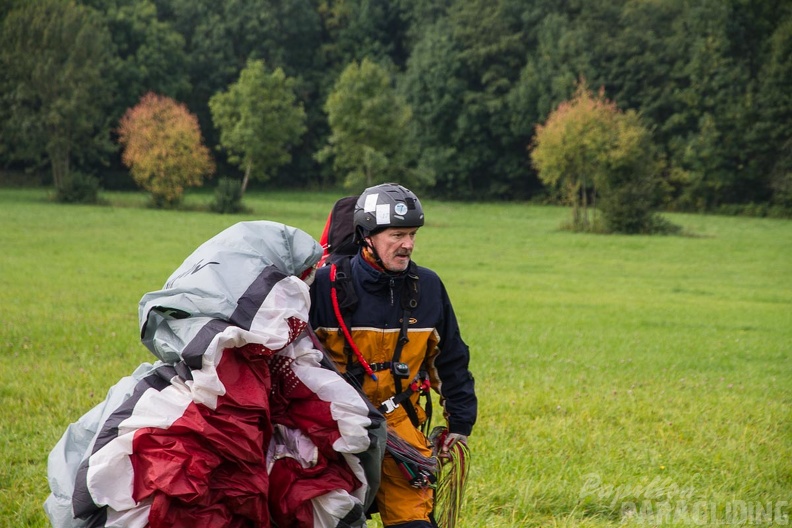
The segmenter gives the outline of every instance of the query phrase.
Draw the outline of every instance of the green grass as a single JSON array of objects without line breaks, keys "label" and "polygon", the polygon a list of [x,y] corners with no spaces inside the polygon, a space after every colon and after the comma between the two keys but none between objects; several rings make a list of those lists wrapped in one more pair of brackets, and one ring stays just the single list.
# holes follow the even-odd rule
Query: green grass
[{"label": "green grass", "polygon": [[[709,216],[667,215],[695,237],[611,236],[576,234],[557,229],[568,213],[563,209],[515,204],[464,204],[426,201],[427,225],[419,234],[415,260],[438,271],[446,283],[472,356],[480,403],[480,418],[471,440],[473,459],[462,527],[676,525],[717,520],[750,523],[757,518],[755,503],[770,507],[776,523],[792,511],[792,221]],[[138,194],[106,194],[111,206],[61,206],[48,202],[46,190],[0,190],[0,527],[47,526],[41,505],[48,493],[45,458],[67,426],[103,399],[109,386],[151,357],[138,340],[137,304],[143,293],[160,288],[167,277],[197,245],[238,220],[269,219],[297,226],[318,238],[335,195],[318,193],[259,193],[246,196],[249,215],[223,216],[196,211],[160,211],[144,208],[145,198]],[[684,509],[684,504],[707,506],[692,518],[661,514],[668,505]],[[211,198],[204,193],[187,196],[186,205],[196,210]],[[622,515],[629,503],[652,517]]]}]

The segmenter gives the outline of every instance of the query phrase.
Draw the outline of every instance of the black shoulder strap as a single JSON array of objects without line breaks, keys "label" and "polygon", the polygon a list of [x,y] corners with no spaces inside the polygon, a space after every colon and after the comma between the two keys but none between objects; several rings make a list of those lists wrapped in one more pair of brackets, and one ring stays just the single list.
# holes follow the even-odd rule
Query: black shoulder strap
[{"label": "black shoulder strap", "polygon": [[[344,337],[344,350],[347,362],[344,377],[351,383],[359,388],[362,387],[364,371],[370,370],[369,366],[356,350],[356,344],[351,340],[350,325],[351,317],[358,303],[358,298],[351,277],[351,255],[336,260],[330,264],[332,267],[330,276],[331,298],[339,325]],[[353,355],[358,357],[359,363],[353,362]]]},{"label": "black shoulder strap", "polygon": [[[418,305],[420,295],[419,278],[416,269],[416,265],[411,261],[409,265],[401,298],[402,314],[402,322],[399,337],[392,358],[392,364],[394,365],[399,362],[403,348],[409,341],[408,332],[410,319],[413,311]],[[417,414],[408,394],[407,394],[403,401],[403,405],[411,421],[416,428],[419,426]],[[405,392],[402,387],[402,381],[400,377],[394,375],[395,391],[397,396]]]},{"label": "black shoulder strap", "polygon": [[355,309],[357,305],[358,299],[351,277],[351,256],[347,256],[334,262],[337,268],[335,276],[335,281],[331,283],[331,287],[336,288],[340,308],[345,317],[348,317]]}]

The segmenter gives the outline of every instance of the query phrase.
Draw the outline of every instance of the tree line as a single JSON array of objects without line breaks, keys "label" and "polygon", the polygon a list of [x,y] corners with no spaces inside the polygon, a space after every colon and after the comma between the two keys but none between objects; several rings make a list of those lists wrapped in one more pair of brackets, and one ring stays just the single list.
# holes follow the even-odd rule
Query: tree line
[{"label": "tree line", "polygon": [[[173,98],[196,115],[204,141],[212,150],[220,171],[242,179],[246,166],[230,162],[211,112],[209,100],[233,87],[250,60],[260,61],[271,71],[282,70],[304,113],[304,133],[291,147],[288,161],[258,177],[272,186],[317,187],[346,183],[358,190],[378,174],[398,175],[434,196],[461,199],[526,199],[550,194],[530,155],[537,131],[560,104],[571,99],[583,80],[623,111],[634,112],[651,134],[653,149],[662,157],[666,207],[682,210],[712,210],[731,204],[760,204],[792,209],[792,69],[792,4],[781,0],[263,0],[0,0],[0,167],[50,169],[54,183],[70,171],[96,173],[110,187],[129,177],[123,166],[117,132],[121,117],[149,92]],[[353,135],[366,127],[350,120],[346,105],[356,99],[381,117],[391,133]],[[377,83],[363,90],[354,79],[374,76]],[[334,123],[348,127],[344,135]]]}]

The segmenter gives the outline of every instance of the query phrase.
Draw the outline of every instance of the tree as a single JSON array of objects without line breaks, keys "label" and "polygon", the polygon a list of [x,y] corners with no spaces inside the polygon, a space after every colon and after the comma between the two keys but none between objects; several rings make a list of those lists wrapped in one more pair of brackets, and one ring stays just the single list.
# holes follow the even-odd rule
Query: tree
[{"label": "tree", "polygon": [[391,76],[384,68],[365,58],[361,63],[353,62],[343,71],[325,105],[331,132],[328,145],[317,153],[317,159],[324,161],[332,157],[335,171],[342,174],[345,186],[349,188],[362,188],[394,178],[404,179],[406,167],[402,155],[401,145],[411,118],[411,110],[402,97],[397,94],[392,84]]},{"label": "tree", "polygon": [[563,198],[572,208],[572,225],[574,229],[588,230],[591,225],[588,211],[589,197],[596,197],[596,183],[607,169],[606,156],[613,139],[614,118],[617,113],[615,104],[605,99],[602,93],[595,97],[582,82],[572,100],[563,102],[551,113],[544,125],[537,125],[531,153],[531,157],[540,179],[544,184],[560,190]]},{"label": "tree", "polygon": [[728,1],[708,0],[693,4],[685,13],[682,33],[689,46],[683,70],[688,85],[678,91],[680,107],[675,118],[686,123],[685,131],[672,141],[670,152],[671,159],[686,175],[686,184],[678,201],[685,207],[701,210],[714,208],[724,201],[739,201],[737,180],[744,177],[745,112],[747,87],[749,78],[741,64],[730,53],[731,44],[727,30],[729,21],[734,15]]},{"label": "tree", "polygon": [[321,51],[332,71],[337,73],[339,68],[354,61],[360,61],[367,58],[379,63],[392,62],[399,65],[404,63],[403,50],[404,29],[399,19],[398,6],[389,0],[318,0],[317,9],[328,37],[322,46]]},{"label": "tree", "polygon": [[117,54],[113,75],[118,82],[118,88],[113,115],[114,120],[120,118],[126,109],[134,105],[142,95],[150,91],[181,100],[190,93],[191,87],[187,71],[187,58],[184,38],[169,24],[158,19],[157,9],[152,0],[91,0],[103,8]]},{"label": "tree", "polygon": [[524,149],[532,134],[534,121],[520,128],[514,126],[513,117],[520,109],[531,105],[515,93],[526,58],[529,25],[526,21],[526,12],[539,8],[517,0],[455,0],[444,13],[437,13],[433,23],[424,27],[412,49],[401,86],[415,114],[415,124],[412,131],[419,146],[420,163],[436,174],[436,192],[457,198],[508,197],[525,197],[533,186],[526,176],[530,171]]},{"label": "tree", "polygon": [[457,47],[451,36],[451,28],[446,17],[427,27],[422,37],[416,44],[408,62],[407,68],[401,79],[400,88],[413,112],[410,130],[411,141],[421,146],[415,152],[416,163],[435,177],[437,182],[445,186],[453,186],[465,180],[464,171],[454,138],[457,131],[457,120],[463,108],[464,93],[466,85],[461,76],[462,65]]},{"label": "tree", "polygon": [[142,97],[138,105],[128,110],[121,119],[118,131],[120,144],[124,145],[122,160],[130,169],[136,183],[152,194],[154,204],[159,207],[177,205],[181,200],[185,187],[202,185],[203,179],[214,173],[214,165],[209,150],[203,143],[197,119],[185,106],[171,99],[150,92]]},{"label": "tree", "polygon": [[216,94],[208,101],[215,127],[220,130],[220,145],[229,152],[229,161],[241,167],[244,171],[242,190],[243,195],[251,178],[266,180],[276,168],[290,161],[289,147],[297,143],[306,129],[305,124],[306,115],[301,104],[297,102],[294,90],[294,81],[286,76],[280,67],[268,75],[262,61],[249,61],[246,68],[240,73],[239,80],[230,86],[228,91]]},{"label": "tree", "polygon": [[792,94],[788,88],[792,83],[792,12],[779,25],[769,40],[769,52],[760,77],[761,81],[757,96],[759,117],[752,128],[752,153],[762,160],[757,163],[770,177],[770,184],[773,194],[772,202],[777,206],[792,210]]},{"label": "tree", "polygon": [[581,82],[573,98],[560,104],[550,115],[544,125],[538,125],[531,152],[531,157],[541,179],[546,185],[559,189],[567,203],[572,206],[572,229],[587,231],[598,228],[589,216],[589,203],[594,208],[599,195],[605,231],[631,233],[664,231],[665,224],[654,216],[653,211],[662,195],[661,175],[664,165],[652,142],[650,133],[641,123],[637,114],[633,111],[621,112],[614,103],[606,99],[602,90],[596,96]]},{"label": "tree", "polygon": [[[254,0],[219,2],[215,0],[153,0],[158,6],[160,19],[167,22],[184,37],[187,58],[186,65],[193,90],[185,101],[198,116],[209,144],[219,144],[219,134],[214,130],[208,102],[216,93],[225,90],[236,81],[250,59],[261,60],[271,69],[282,68],[287,76],[296,79],[296,90],[309,115],[320,116],[324,97],[318,94],[326,69],[319,56],[322,33],[321,19],[316,9],[314,0]],[[310,131],[313,135],[317,127],[313,126]],[[305,155],[310,159],[313,149]]]},{"label": "tree", "polygon": [[0,123],[4,146],[10,150],[8,157],[40,166],[50,164],[55,188],[60,189],[73,164],[103,158],[114,149],[110,137],[110,122],[107,111],[114,83],[108,74],[111,63],[111,46],[109,33],[99,13],[87,7],[63,0],[43,0],[35,2],[24,2],[8,13],[0,30],[0,98]]}]

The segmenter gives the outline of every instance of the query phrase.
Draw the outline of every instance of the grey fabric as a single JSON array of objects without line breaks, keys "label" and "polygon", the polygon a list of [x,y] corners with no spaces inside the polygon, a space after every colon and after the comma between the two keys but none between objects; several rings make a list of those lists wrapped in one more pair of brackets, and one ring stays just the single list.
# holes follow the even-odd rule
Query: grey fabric
[{"label": "grey fabric", "polygon": [[242,328],[249,328],[250,318],[275,282],[284,276],[293,275],[299,276],[317,263],[322,254],[322,248],[310,235],[296,228],[269,221],[252,221],[235,224],[199,246],[168,279],[163,289],[148,293],[141,299],[139,306],[139,319],[143,343],[158,358],[169,363],[183,359],[182,353],[192,339],[213,319],[230,322]]},{"label": "grey fabric", "polygon": [[75,489],[75,483],[80,466],[92,452],[100,428],[123,403],[131,397],[139,381],[147,377],[161,365],[145,363],[139,366],[131,376],[124,377],[109,390],[105,400],[68,427],[66,431],[49,455],[48,462],[48,477],[51,493],[46,500],[44,508],[53,526],[60,527],[83,528],[89,525],[87,521],[74,519],[72,500]]}]

